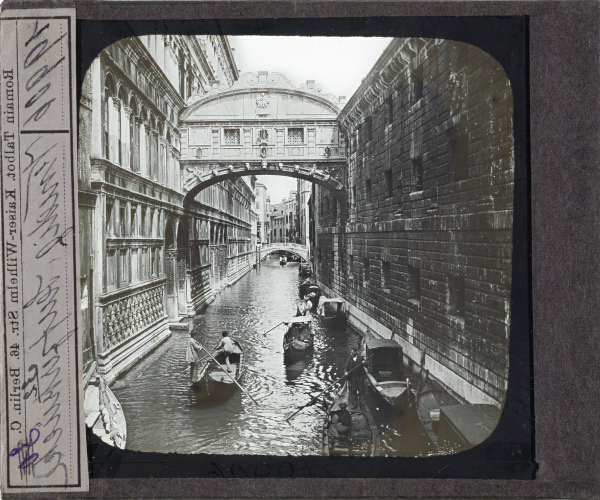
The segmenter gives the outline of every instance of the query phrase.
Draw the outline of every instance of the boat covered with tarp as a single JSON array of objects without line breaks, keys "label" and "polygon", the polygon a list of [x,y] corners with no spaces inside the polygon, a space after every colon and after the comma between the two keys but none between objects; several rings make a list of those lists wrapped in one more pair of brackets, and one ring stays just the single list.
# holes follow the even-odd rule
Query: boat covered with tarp
[{"label": "boat covered with tarp", "polygon": [[284,355],[287,357],[296,357],[302,355],[314,347],[314,333],[312,330],[312,316],[297,316],[284,323],[286,330],[283,341]]},{"label": "boat covered with tarp", "polygon": [[305,277],[305,278],[309,277],[313,274],[312,267],[310,263],[300,263],[298,268],[298,272],[300,277]]},{"label": "boat covered with tarp", "polygon": [[363,356],[367,361],[365,368],[367,385],[376,397],[377,402],[385,407],[389,407],[400,412],[406,412],[416,401],[416,395],[410,383],[409,379],[405,377],[403,365],[403,349],[395,340],[379,338],[368,338],[363,343]]},{"label": "boat covered with tarp", "polygon": [[309,279],[305,279],[299,286],[299,294],[302,300],[310,300],[312,305],[311,310],[315,311],[319,303],[322,292],[318,285]]},{"label": "boat covered with tarp", "polygon": [[328,299],[321,296],[317,310],[317,314],[323,323],[329,326],[341,327],[346,324],[349,313],[347,304],[342,298],[332,298]]}]

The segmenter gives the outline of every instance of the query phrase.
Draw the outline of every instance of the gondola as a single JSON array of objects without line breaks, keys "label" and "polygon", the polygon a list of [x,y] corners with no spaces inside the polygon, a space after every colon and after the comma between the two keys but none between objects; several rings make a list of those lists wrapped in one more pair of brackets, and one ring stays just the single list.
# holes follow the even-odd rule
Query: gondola
[{"label": "gondola", "polygon": [[312,269],[310,263],[301,263],[298,268],[299,270],[298,272],[300,277],[309,278],[312,274]]},{"label": "gondola", "polygon": [[404,377],[403,360],[403,349],[395,340],[375,338],[370,338],[363,342],[363,353],[364,359],[368,360],[365,368],[367,385],[374,396],[377,406],[392,410],[401,413],[407,412],[411,409],[416,410],[416,394],[408,379]]},{"label": "gondola", "polygon": [[349,313],[346,302],[342,299],[338,298],[327,299],[322,297],[319,302],[317,314],[323,323],[328,326],[335,327],[341,327],[346,324]]},{"label": "gondola", "polygon": [[105,443],[123,450],[126,444],[127,436],[127,429],[125,417],[122,407],[114,394],[106,383],[104,378],[94,370],[95,378],[89,384],[85,394],[85,421],[87,426],[91,428],[92,432],[102,439]]},{"label": "gondola", "polygon": [[426,370],[425,376],[420,383],[417,392],[417,409],[419,418],[434,445],[439,448],[439,441],[438,437],[439,433],[440,415],[441,407],[455,405],[459,403],[455,398],[445,391],[439,383],[430,379],[429,374],[429,370]]},{"label": "gondola", "polygon": [[283,340],[284,356],[293,359],[303,355],[314,347],[314,334],[312,330],[312,316],[298,316],[285,323],[286,329]]},{"label": "gondola", "polygon": [[285,266],[287,263],[287,258],[285,256],[281,256],[283,257],[280,257],[280,261],[279,261],[281,266]]},{"label": "gondola", "polygon": [[245,367],[245,355],[242,347],[237,340],[232,339],[235,348],[233,353],[229,354],[230,364],[233,370],[228,375],[225,357],[225,353],[219,353],[215,355],[216,346],[211,353],[219,363],[218,365],[207,355],[208,359],[203,364],[198,363],[194,374],[192,385],[193,391],[207,397],[218,397],[230,395],[236,390],[238,386],[232,379],[232,377],[239,383]]},{"label": "gondola", "polygon": [[315,311],[317,307],[322,293],[319,287],[315,283],[308,279],[299,284],[299,294],[302,299],[305,300],[307,299],[311,301],[312,305],[311,311]]},{"label": "gondola", "polygon": [[381,452],[380,438],[375,420],[367,406],[363,408],[348,408],[351,418],[351,424],[348,433],[339,432],[338,424],[341,403],[348,404],[348,386],[346,382],[329,408],[326,415],[322,435],[324,455],[347,455],[370,456],[379,456]]}]

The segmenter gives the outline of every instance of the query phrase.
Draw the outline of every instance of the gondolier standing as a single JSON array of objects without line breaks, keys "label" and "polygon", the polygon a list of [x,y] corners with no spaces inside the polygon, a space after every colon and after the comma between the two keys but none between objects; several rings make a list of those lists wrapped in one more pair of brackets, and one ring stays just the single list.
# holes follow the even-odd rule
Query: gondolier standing
[{"label": "gondolier standing", "polygon": [[217,348],[214,355],[216,356],[220,353],[224,353],[225,355],[226,364],[228,372],[233,372],[230,362],[230,354],[234,352],[234,344],[227,331],[222,331],[222,339]]},{"label": "gondolier standing", "polygon": [[358,348],[355,348],[346,362],[345,369],[345,373],[348,378],[349,386],[349,396],[348,394],[349,403],[356,407],[362,408],[364,405],[365,390],[364,385],[364,369],[354,369],[364,364],[364,360]]},{"label": "gondolier standing", "polygon": [[187,346],[186,353],[186,360],[190,365],[190,381],[193,382],[193,379],[195,364],[200,361],[200,353],[202,349],[202,345],[193,337],[193,331],[191,331]]}]

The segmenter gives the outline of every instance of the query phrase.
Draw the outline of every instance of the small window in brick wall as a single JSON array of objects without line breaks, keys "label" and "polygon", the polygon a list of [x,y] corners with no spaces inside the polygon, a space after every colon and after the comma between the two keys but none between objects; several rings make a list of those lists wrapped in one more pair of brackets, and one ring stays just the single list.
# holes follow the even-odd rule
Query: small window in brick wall
[{"label": "small window in brick wall", "polygon": [[423,96],[423,66],[419,66],[413,70],[411,74],[412,93],[411,97],[413,97],[411,101],[413,105],[417,103]]},{"label": "small window in brick wall", "polygon": [[456,134],[454,138],[451,142],[452,165],[453,175],[453,181],[460,181],[468,178],[468,136],[463,126],[459,125],[456,130]]},{"label": "small window in brick wall", "polygon": [[390,169],[385,171],[385,175],[387,190],[387,196],[392,198],[393,194],[393,183],[392,170]]},{"label": "small window in brick wall", "polygon": [[357,190],[356,185],[353,185],[352,188],[352,200],[355,205],[357,204]]},{"label": "small window in brick wall", "polygon": [[413,267],[409,267],[408,286],[409,296],[409,300],[416,302],[420,302],[421,298],[420,283],[420,269]]},{"label": "small window in brick wall", "polygon": [[419,191],[423,190],[423,160],[422,155],[418,157],[411,160],[412,173],[411,171],[412,179],[412,183],[413,191]]},{"label": "small window in brick wall", "polygon": [[367,202],[371,202],[371,179],[366,179],[366,200]]},{"label": "small window in brick wall", "polygon": [[393,123],[393,100],[392,96],[389,96],[384,102],[385,121],[385,125],[389,125]]},{"label": "small window in brick wall", "polygon": [[465,279],[462,277],[452,275],[448,275],[447,295],[448,305],[448,314],[460,318],[464,318],[465,312]]},{"label": "small window in brick wall", "polygon": [[334,222],[337,220],[337,211],[338,207],[337,200],[336,198],[333,198],[332,213],[332,215]]},{"label": "small window in brick wall", "polygon": [[370,279],[370,263],[368,258],[363,258],[363,280],[365,284],[368,284]]},{"label": "small window in brick wall", "polygon": [[382,287],[385,291],[390,289],[391,271],[390,262],[388,261],[383,260],[382,263]]},{"label": "small window in brick wall", "polygon": [[372,116],[368,116],[365,121],[364,124],[366,139],[367,142],[372,140]]}]

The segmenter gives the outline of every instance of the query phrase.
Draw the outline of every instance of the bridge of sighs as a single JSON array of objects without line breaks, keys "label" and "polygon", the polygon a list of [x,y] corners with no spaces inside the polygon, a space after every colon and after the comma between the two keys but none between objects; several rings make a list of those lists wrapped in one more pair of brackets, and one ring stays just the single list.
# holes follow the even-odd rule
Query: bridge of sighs
[{"label": "bridge of sighs", "polygon": [[[339,132],[337,118],[346,98],[322,93],[322,87],[310,80],[296,88],[284,74],[259,72],[243,74],[230,88],[215,81],[207,93],[191,95],[179,117],[181,182],[184,208],[189,213],[201,213],[203,203],[209,204],[207,188],[226,180],[241,179],[250,188],[257,175],[277,175],[304,179],[331,191],[338,204],[341,220],[345,220],[347,198],[345,190],[347,171],[345,140]],[[184,253],[174,250],[167,255],[167,309],[177,311],[177,285],[185,271]],[[207,260],[214,262],[226,262],[226,256],[210,255]],[[225,229],[235,233],[247,231],[245,227]],[[247,214],[233,214],[243,219]],[[231,202],[227,207],[227,213],[232,209]],[[194,221],[187,221],[191,228]],[[234,197],[239,194],[229,193]]]}]

